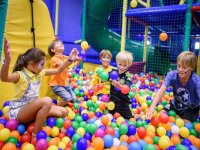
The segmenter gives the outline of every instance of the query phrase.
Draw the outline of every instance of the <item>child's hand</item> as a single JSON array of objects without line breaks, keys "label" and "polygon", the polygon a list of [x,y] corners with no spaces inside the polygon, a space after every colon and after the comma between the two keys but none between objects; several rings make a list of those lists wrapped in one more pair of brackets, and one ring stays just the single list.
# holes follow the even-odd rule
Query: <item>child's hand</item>
[{"label": "child's hand", "polygon": [[154,108],[150,107],[147,112],[145,116],[146,116],[146,119],[151,119],[152,116],[156,114],[156,112]]},{"label": "child's hand", "polygon": [[4,48],[5,62],[3,63],[8,64],[10,64],[11,60],[11,56],[10,45],[7,39],[5,37],[4,40]]},{"label": "child's hand", "polygon": [[116,87],[120,89],[121,85],[117,80],[112,80],[112,84]]},{"label": "child's hand", "polygon": [[80,59],[78,56],[79,52],[76,48],[73,48],[68,57],[69,60],[76,61]]}]

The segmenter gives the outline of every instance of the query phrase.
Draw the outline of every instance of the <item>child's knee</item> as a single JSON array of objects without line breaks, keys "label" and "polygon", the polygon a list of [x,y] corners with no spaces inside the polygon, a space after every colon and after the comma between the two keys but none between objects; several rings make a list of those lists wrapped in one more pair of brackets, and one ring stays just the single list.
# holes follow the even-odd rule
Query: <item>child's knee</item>
[{"label": "child's knee", "polygon": [[49,97],[44,97],[42,101],[43,105],[47,107],[51,108],[52,104],[52,99]]}]

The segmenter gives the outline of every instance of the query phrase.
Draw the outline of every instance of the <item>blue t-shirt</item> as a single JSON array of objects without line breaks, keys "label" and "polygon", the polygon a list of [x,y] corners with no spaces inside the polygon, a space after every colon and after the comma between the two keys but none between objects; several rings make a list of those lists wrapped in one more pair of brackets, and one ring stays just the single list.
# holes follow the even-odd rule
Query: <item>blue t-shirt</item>
[{"label": "blue t-shirt", "polygon": [[193,71],[186,85],[182,85],[177,69],[168,73],[165,79],[164,85],[167,87],[172,86],[173,90],[174,97],[175,99],[174,104],[172,103],[174,106],[178,111],[183,111],[187,109],[191,109],[196,108],[200,109],[200,77],[194,72]]}]

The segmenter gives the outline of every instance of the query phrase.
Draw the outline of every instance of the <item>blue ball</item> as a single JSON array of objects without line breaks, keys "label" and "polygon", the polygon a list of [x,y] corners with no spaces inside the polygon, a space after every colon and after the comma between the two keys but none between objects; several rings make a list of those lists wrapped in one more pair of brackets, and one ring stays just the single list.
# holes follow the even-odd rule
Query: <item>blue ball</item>
[{"label": "blue ball", "polygon": [[110,148],[113,144],[114,141],[112,136],[109,134],[105,135],[103,138],[104,142],[104,146],[107,148]]},{"label": "blue ball", "polygon": [[92,134],[89,132],[85,132],[84,136],[83,137],[88,140],[91,141],[92,139]]},{"label": "blue ball", "polygon": [[71,139],[76,132],[75,128],[71,126],[72,127],[69,127],[66,131],[67,137],[68,135]]},{"label": "blue ball", "polygon": [[0,118],[0,124],[4,124],[2,125],[6,126],[7,120],[3,118]]},{"label": "blue ball", "polygon": [[46,139],[47,137],[47,133],[45,131],[41,130],[37,133],[36,138],[37,140],[42,139]]},{"label": "blue ball", "polygon": [[127,132],[128,136],[135,135],[136,133],[136,127],[133,125],[129,125],[128,128],[128,134]]},{"label": "blue ball", "polygon": [[57,100],[56,99],[52,99],[52,103],[56,104],[57,106]]},{"label": "blue ball", "polygon": [[84,138],[80,138],[77,142],[76,146],[78,150],[86,150],[87,148],[87,140]]},{"label": "blue ball", "polygon": [[3,111],[1,109],[0,111],[0,117],[4,116],[3,115]]},{"label": "blue ball", "polygon": [[82,116],[83,121],[87,121],[89,116],[88,115],[87,113],[83,113]]},{"label": "blue ball", "polygon": [[25,126],[22,124],[18,124],[17,129],[17,131],[21,134],[19,135],[23,135],[26,130]]},{"label": "blue ball", "polygon": [[132,142],[129,146],[128,149],[131,150],[142,150],[142,148],[140,144],[136,142]]},{"label": "blue ball", "polygon": [[51,128],[55,126],[56,124],[56,119],[54,118],[48,118],[47,121],[47,125],[51,127]]},{"label": "blue ball", "polygon": [[5,101],[3,106],[6,107],[4,106],[9,106],[10,102],[11,101]]}]

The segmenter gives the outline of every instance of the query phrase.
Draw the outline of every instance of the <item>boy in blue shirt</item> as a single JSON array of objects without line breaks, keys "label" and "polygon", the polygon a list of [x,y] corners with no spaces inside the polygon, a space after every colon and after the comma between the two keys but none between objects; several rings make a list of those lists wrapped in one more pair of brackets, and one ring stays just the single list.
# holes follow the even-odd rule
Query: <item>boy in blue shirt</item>
[{"label": "boy in blue shirt", "polygon": [[167,87],[172,86],[173,90],[174,98],[174,100],[171,100],[170,104],[165,107],[165,111],[173,110],[183,119],[186,121],[190,121],[193,122],[197,120],[200,108],[200,78],[194,71],[196,67],[197,59],[195,54],[191,52],[187,51],[185,51],[180,54],[177,58],[177,70],[174,70],[168,73],[165,79],[164,83],[158,91],[154,99],[152,104],[146,114],[147,119],[152,117],[152,116],[155,112],[155,108],[158,103],[161,99]]}]

